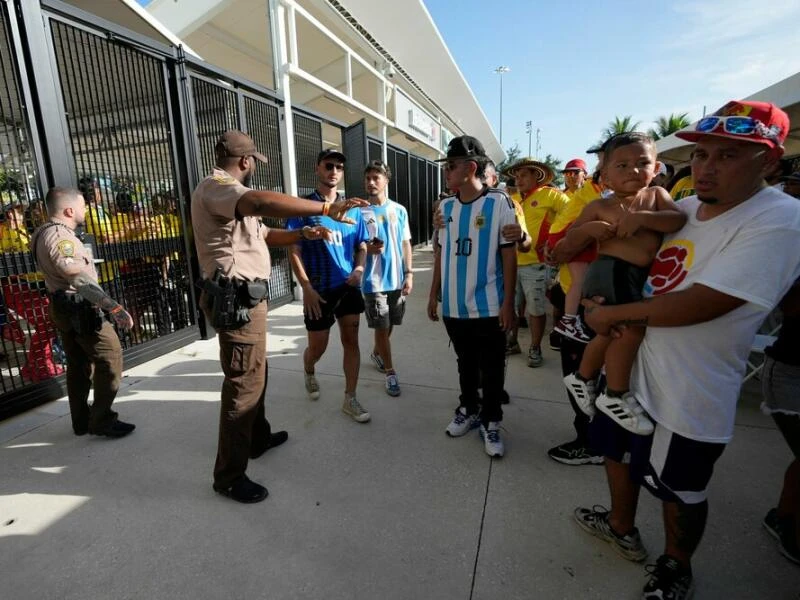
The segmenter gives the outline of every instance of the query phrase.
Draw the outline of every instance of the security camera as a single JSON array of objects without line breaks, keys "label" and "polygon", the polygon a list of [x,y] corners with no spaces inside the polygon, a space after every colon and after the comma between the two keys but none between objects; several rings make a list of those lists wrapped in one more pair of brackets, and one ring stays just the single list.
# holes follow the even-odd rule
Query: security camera
[{"label": "security camera", "polygon": [[392,79],[395,77],[396,71],[393,65],[390,64],[385,68],[384,73],[387,78]]}]

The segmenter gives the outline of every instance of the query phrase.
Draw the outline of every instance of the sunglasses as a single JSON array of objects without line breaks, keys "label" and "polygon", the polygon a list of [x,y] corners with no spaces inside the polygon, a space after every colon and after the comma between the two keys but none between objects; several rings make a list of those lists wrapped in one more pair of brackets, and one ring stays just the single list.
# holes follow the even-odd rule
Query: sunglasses
[{"label": "sunglasses", "polygon": [[721,123],[725,132],[732,135],[737,135],[746,136],[754,134],[758,134],[770,139],[776,137],[775,135],[770,136],[768,131],[761,121],[745,116],[729,116],[725,117],[715,116],[703,117],[698,121],[695,127],[696,131],[704,133],[712,133]]},{"label": "sunglasses", "polygon": [[344,169],[344,165],[330,162],[328,162],[324,164],[324,166],[327,171],[334,171],[332,170],[343,171]]}]

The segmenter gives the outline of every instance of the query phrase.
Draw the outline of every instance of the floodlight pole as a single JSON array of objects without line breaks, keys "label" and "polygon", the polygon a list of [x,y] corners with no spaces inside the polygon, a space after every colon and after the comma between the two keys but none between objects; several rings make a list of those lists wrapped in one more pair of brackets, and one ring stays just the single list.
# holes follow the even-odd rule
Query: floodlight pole
[{"label": "floodlight pole", "polygon": [[502,148],[503,134],[503,74],[511,71],[510,67],[506,66],[499,66],[493,71],[500,75],[500,112],[499,135],[499,140]]}]

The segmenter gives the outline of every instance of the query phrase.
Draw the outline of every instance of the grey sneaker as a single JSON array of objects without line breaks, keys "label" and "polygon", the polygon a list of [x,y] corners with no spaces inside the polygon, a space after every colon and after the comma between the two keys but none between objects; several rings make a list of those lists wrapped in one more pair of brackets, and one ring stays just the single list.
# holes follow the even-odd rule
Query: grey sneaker
[{"label": "grey sneaker", "polygon": [[540,347],[530,346],[528,353],[527,363],[529,367],[533,368],[537,368],[541,366],[543,362],[542,352]]},{"label": "grey sneaker", "polygon": [[355,397],[345,394],[342,409],[343,412],[349,416],[355,421],[361,423],[366,423],[371,419],[370,415],[363,407]]},{"label": "grey sneaker", "polygon": [[370,358],[373,362],[375,366],[377,371],[381,373],[385,373],[385,365],[383,360],[380,355],[379,355],[374,352],[370,354]]},{"label": "grey sneaker", "polygon": [[305,384],[305,388],[310,399],[313,400],[317,400],[320,396],[320,388],[318,383],[314,374],[304,373]]},{"label": "grey sneaker", "polygon": [[385,383],[385,387],[387,394],[393,397],[398,397],[401,393],[401,391],[396,373],[391,372],[386,375]]},{"label": "grey sneaker", "polygon": [[460,407],[456,409],[454,418],[452,420],[448,425],[446,429],[446,434],[451,437],[459,437],[464,435],[473,429],[479,426],[480,422],[477,414],[467,415],[465,407]]},{"label": "grey sneaker", "polygon": [[641,540],[638,529],[634,528],[631,532],[623,536],[618,535],[611,527],[608,521],[609,511],[601,506],[595,506],[591,509],[585,508],[576,508],[574,512],[574,519],[583,530],[609,543],[615,551],[628,560],[636,562],[644,561],[647,557],[647,552]]},{"label": "grey sneaker", "polygon": [[500,422],[489,422],[485,428],[483,424],[480,425],[480,435],[484,442],[485,450],[490,457],[502,458],[504,454],[504,445],[500,435]]}]

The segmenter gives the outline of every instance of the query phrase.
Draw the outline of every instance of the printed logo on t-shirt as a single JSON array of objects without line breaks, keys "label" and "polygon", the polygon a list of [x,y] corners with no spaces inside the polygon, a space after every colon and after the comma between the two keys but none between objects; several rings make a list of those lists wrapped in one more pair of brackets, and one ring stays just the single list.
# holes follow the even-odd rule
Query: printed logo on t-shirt
[{"label": "printed logo on t-shirt", "polygon": [[686,277],[693,264],[694,254],[694,245],[692,241],[678,239],[664,243],[653,261],[647,281],[644,287],[645,296],[653,296],[663,294],[674,290]]}]

